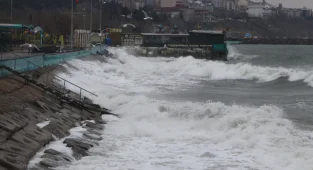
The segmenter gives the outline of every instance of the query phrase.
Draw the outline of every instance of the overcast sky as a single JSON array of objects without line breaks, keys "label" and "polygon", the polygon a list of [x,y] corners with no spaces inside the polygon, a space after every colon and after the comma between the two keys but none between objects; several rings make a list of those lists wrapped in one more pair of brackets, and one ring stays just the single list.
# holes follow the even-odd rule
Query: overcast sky
[{"label": "overcast sky", "polygon": [[[308,8],[313,8],[313,0],[265,0],[268,2],[274,5],[276,5],[281,2],[282,3],[284,7],[292,7],[301,8],[305,6]],[[254,1],[258,2],[256,1],[262,1],[260,0],[254,0]]]}]

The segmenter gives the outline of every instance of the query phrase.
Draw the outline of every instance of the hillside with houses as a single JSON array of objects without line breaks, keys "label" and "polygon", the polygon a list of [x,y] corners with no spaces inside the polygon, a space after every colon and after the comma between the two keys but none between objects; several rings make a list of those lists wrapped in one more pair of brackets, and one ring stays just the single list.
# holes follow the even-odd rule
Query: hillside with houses
[{"label": "hillside with houses", "polygon": [[[78,0],[78,3],[74,2],[74,29],[90,29],[94,30],[99,29],[101,23],[101,28],[109,27],[116,28],[126,23],[131,23],[135,25],[137,29],[131,29],[127,31],[140,32],[152,32],[157,24],[162,24],[168,27],[177,26],[182,33],[195,28],[224,30],[225,29],[229,30],[228,36],[235,38],[242,38],[246,35],[250,35],[253,37],[295,37],[308,38],[312,37],[312,30],[313,26],[312,21],[313,16],[312,9],[304,8],[285,8],[283,3],[276,6],[261,0],[257,2],[249,0],[107,0],[102,5],[101,22],[100,21],[100,4],[99,0]],[[51,32],[55,32],[63,34],[69,34],[70,27],[71,1],[57,0],[35,0],[31,1],[19,0],[14,0],[13,9],[13,23],[17,23],[38,25]],[[0,18],[0,22],[5,23],[11,22],[10,17],[10,3],[4,0],[0,0],[0,8],[2,8]],[[146,11],[154,19],[150,21],[145,21],[142,10]],[[132,18],[122,17],[124,15],[129,15],[132,14]]]}]

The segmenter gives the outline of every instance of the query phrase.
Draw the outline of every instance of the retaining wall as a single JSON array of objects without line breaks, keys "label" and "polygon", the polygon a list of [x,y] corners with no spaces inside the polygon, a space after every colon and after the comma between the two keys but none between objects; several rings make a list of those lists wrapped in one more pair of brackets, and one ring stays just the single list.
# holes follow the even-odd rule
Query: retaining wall
[{"label": "retaining wall", "polygon": [[[82,57],[90,56],[91,55],[96,54],[96,52],[100,50],[100,47],[93,47],[95,48],[78,51],[65,53],[46,54],[31,56],[5,60],[0,61],[0,65],[4,65],[13,68],[17,71],[22,72],[34,70],[38,68],[43,67],[55,65],[59,64],[63,62],[70,61],[70,60]],[[10,75],[11,73],[5,70],[0,70],[0,77]]]}]

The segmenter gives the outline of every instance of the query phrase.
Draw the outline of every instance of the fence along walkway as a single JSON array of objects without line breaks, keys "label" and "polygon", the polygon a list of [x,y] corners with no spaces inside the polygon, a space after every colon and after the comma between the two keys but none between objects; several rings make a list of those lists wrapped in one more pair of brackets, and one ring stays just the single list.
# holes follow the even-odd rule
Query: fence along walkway
[{"label": "fence along walkway", "polygon": [[[18,61],[23,61],[23,63],[27,66],[19,67],[24,69],[21,69],[25,71],[30,71],[35,69],[42,68],[34,63],[24,58],[17,58],[13,60],[13,67],[8,66],[3,63],[3,60],[1,60],[0,67],[0,73],[4,71],[7,73],[9,72],[14,74],[20,77],[25,80],[26,83],[31,83],[45,90],[66,101],[67,103],[72,105],[88,112],[93,113],[94,111],[99,112],[102,114],[112,115],[117,117],[121,117],[118,115],[113,113],[109,110],[105,108],[100,107],[99,105],[93,104],[89,102],[85,102],[82,98],[82,91],[84,91],[90,94],[98,97],[97,95],[75,84],[52,73],[54,76],[64,81],[64,83],[63,90],[61,91],[57,88],[48,87],[48,86],[37,82],[21,72],[17,70],[17,65]],[[80,89],[79,100],[76,100],[67,95],[66,96],[65,84],[68,83]],[[94,49],[93,53],[95,53],[97,49]],[[1,73],[0,76],[1,78]],[[9,74],[4,74],[7,75]]]},{"label": "fence along walkway", "polygon": [[2,65],[0,65],[0,69],[4,69],[24,79],[27,83],[31,83],[51,93],[67,102],[69,104],[82,110],[84,110],[93,114],[94,110],[95,112],[99,112],[102,114],[112,115],[117,117],[121,117],[119,115],[112,113],[108,109],[100,107],[100,106],[95,104],[89,103],[85,103],[85,102],[80,100],[76,100],[66,95],[62,92],[60,90],[51,88],[37,82],[38,81],[33,80],[27,76],[9,67]]},{"label": "fence along walkway", "polygon": [[[84,51],[80,51],[68,53],[63,53],[51,55],[43,55],[27,57],[21,57],[17,54],[13,53],[16,57],[16,58],[8,60],[1,60],[0,65],[0,77],[9,75],[11,73],[15,74],[29,82],[30,82],[45,89],[45,88],[48,89],[53,87],[48,87],[47,81],[45,87],[43,87],[44,85],[38,83],[33,80],[22,74],[22,72],[32,71],[36,69],[43,68],[47,66],[54,65],[58,64],[62,62],[71,60],[72,59],[89,55],[92,55],[91,50],[86,50]],[[47,72],[47,76],[46,80],[48,80],[48,75],[52,75],[59,80],[64,81],[60,84],[62,84],[62,95],[64,95],[70,93],[78,95],[81,102],[83,96],[82,92],[86,92],[92,95],[97,97],[97,95],[71,82],[65,79],[64,79],[57,75],[49,72]],[[72,91],[66,90],[66,84],[69,84],[79,89],[79,94]]]},{"label": "fence along walkway", "polygon": [[3,65],[0,65],[0,68],[9,71],[14,74],[22,78],[27,82],[31,83],[51,93],[64,100],[70,104],[76,107],[83,109],[84,105],[83,105],[82,101],[72,99],[64,95],[65,94],[55,89],[53,89],[37,82],[37,81],[31,79],[27,76],[13,69]]}]

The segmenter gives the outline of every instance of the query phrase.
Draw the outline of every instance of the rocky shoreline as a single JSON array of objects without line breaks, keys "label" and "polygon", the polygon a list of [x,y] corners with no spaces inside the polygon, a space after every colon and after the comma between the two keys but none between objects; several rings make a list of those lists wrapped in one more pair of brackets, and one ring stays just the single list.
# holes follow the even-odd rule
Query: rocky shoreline
[{"label": "rocky shoreline", "polygon": [[[102,114],[111,114],[109,111],[91,103],[87,103],[88,107],[78,108],[50,93],[30,83],[26,83],[23,79],[13,76],[0,79],[0,170],[48,170],[52,168],[69,164],[74,160],[79,160],[84,156],[88,156],[88,150],[93,146],[97,145],[97,141],[102,140],[101,133],[103,131],[105,122],[102,118]],[[28,167],[29,162],[36,154],[40,150],[53,141],[61,140],[66,146],[72,150],[72,155],[53,149],[48,149],[44,150],[40,161],[31,167]],[[65,138],[70,135],[69,129],[78,127],[86,129],[80,138]],[[45,73],[41,73],[36,80],[44,79]]]}]

